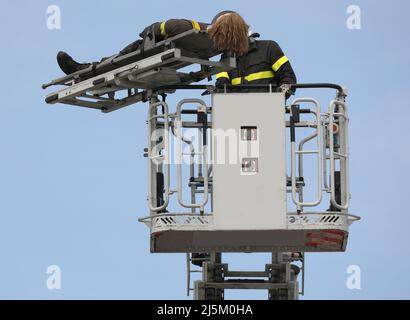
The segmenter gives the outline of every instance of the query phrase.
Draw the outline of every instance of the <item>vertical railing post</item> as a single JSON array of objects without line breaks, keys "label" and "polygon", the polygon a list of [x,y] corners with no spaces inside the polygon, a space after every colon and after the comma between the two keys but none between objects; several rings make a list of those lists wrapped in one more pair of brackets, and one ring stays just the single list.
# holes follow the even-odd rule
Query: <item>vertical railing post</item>
[{"label": "vertical railing post", "polygon": [[[316,126],[316,131],[313,138],[316,137],[316,144],[317,150],[296,150],[296,144],[295,146],[294,136],[291,142],[291,176],[292,200],[300,211],[303,207],[312,207],[316,206],[321,203],[323,194],[322,183],[322,161],[323,163],[322,154],[322,134],[321,127],[322,129],[321,114],[320,105],[318,101],[312,98],[301,98],[295,100],[292,105],[303,103],[311,103],[316,106],[315,110],[311,112],[315,115],[316,121],[315,128]],[[317,197],[315,201],[309,202],[303,202],[298,199],[297,198],[296,171],[296,155],[301,156],[305,154],[317,154]],[[291,116],[292,118],[292,110],[290,110]]]},{"label": "vertical railing post", "polygon": [[177,106],[176,129],[177,146],[176,150],[177,154],[177,179],[178,201],[180,205],[186,208],[199,208],[202,213],[204,208],[208,201],[209,195],[209,188],[208,165],[208,152],[207,139],[205,139],[200,152],[194,154],[201,155],[201,161],[204,183],[204,187],[203,198],[202,202],[198,203],[185,203],[183,199],[182,174],[182,165],[183,159],[182,144],[183,140],[182,125],[182,105],[189,103],[195,103],[203,106],[206,111],[207,109],[206,104],[202,100],[198,99],[184,99],[179,102]]},{"label": "vertical railing post", "polygon": [[[347,106],[345,102],[339,99],[331,100],[329,107],[329,123],[328,127],[329,137],[329,145],[330,153],[329,151],[330,165],[330,179],[331,203],[338,209],[344,211],[348,209],[350,200],[349,173],[349,154],[348,131],[348,124],[349,120],[348,115]],[[341,184],[341,203],[337,203],[335,188],[335,165],[336,155],[340,160]],[[338,116],[339,126],[339,137],[340,135],[339,144],[339,152],[335,152],[333,127],[334,125],[335,116]],[[335,112],[335,107],[338,106],[338,111]],[[343,112],[339,111],[341,108]]]},{"label": "vertical railing post", "polygon": [[[169,205],[170,187],[170,165],[169,130],[169,110],[166,102],[158,102],[153,98],[150,103],[147,122],[148,128],[148,204],[151,214],[165,209]],[[158,197],[156,188],[157,184],[157,174],[158,170],[156,166],[154,169],[154,161],[158,161],[165,164],[164,183],[164,203],[159,206],[153,203],[154,199],[156,202]],[[153,143],[153,134],[158,129],[156,124],[159,118],[163,118],[164,123],[163,134],[163,141],[164,145],[163,149],[165,150],[163,157],[157,154],[153,155],[153,150],[156,150],[157,142]],[[162,114],[158,115],[157,110],[158,106],[162,106],[163,110]]]}]

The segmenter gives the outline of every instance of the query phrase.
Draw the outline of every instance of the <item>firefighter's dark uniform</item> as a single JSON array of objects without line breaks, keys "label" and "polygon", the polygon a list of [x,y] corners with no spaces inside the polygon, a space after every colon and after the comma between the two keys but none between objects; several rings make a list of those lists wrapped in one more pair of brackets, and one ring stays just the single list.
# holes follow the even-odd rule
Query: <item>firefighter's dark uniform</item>
[{"label": "firefighter's dark uniform", "polygon": [[249,50],[247,54],[237,57],[237,68],[228,72],[222,72],[216,75],[216,85],[231,84],[231,85],[252,84],[272,84],[273,89],[276,89],[284,84],[295,84],[297,80],[294,72],[288,58],[284,54],[281,48],[275,41],[261,40],[256,40],[251,38]]},{"label": "firefighter's dark uniform", "polygon": [[202,31],[206,30],[209,24],[186,19],[169,19],[169,20],[154,23],[144,29],[139,35],[142,38],[130,44],[119,52],[122,54],[126,54],[130,53],[139,49],[143,41],[147,34],[153,31],[156,41],[157,42],[161,41],[169,37],[175,36],[189,30],[194,29]]}]

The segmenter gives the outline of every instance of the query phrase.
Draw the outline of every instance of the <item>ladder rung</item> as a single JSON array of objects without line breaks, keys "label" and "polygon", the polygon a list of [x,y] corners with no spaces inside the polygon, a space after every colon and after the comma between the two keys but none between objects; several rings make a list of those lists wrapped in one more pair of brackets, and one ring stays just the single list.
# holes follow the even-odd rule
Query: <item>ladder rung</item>
[{"label": "ladder rung", "polygon": [[159,115],[152,116],[148,119],[152,120],[156,118],[165,118],[165,115],[161,114],[162,115]]},{"label": "ladder rung", "polygon": [[165,159],[165,156],[154,156],[149,158],[150,160],[161,159]]},{"label": "ladder rung", "polygon": [[203,153],[190,153],[192,152],[187,153],[183,152],[185,153],[182,153],[182,155],[190,155],[188,156],[197,155],[203,155]]},{"label": "ladder rung", "polygon": [[296,151],[297,154],[317,154],[320,152],[317,150],[304,150],[300,151]]},{"label": "ladder rung", "polygon": [[339,152],[334,152],[334,154],[340,157],[347,158],[348,156],[349,155],[338,153]]}]

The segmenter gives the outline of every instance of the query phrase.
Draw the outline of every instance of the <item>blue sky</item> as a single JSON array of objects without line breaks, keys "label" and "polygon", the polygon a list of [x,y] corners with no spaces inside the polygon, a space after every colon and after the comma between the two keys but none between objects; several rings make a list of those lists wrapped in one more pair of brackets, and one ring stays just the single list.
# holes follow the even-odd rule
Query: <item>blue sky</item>
[{"label": "blue sky", "polygon": [[[147,2],[137,1],[44,1],[2,0],[0,14],[0,31],[2,64],[0,120],[0,299],[84,299],[91,298],[114,299],[185,299],[185,255],[150,255],[148,229],[136,221],[146,214],[146,159],[141,156],[146,143],[145,126],[146,105],[139,104],[107,115],[91,110],[60,105],[46,106],[41,84],[61,75],[55,61],[55,54],[63,48],[81,61],[95,60],[115,52],[134,39],[141,29],[152,22],[172,18],[194,18],[200,21],[210,21],[215,13],[225,9],[236,10],[246,18],[253,31],[261,33],[262,38],[276,40],[291,60],[300,82],[336,82],[349,88],[352,198],[351,212],[362,216],[363,220],[352,226],[347,253],[334,254],[307,254],[306,299],[395,299],[410,298],[408,266],[410,262],[408,253],[410,214],[408,206],[409,156],[410,144],[408,140],[410,49],[409,40],[410,22],[407,16],[410,8],[409,1],[322,0],[256,1],[213,1],[193,2],[179,0]],[[48,265],[60,265],[62,272],[62,291],[49,291],[46,286],[46,270]],[[229,260],[235,266],[264,267],[266,255],[229,255]],[[359,5],[362,12],[362,29],[353,31],[346,28],[346,8],[352,4]],[[48,31],[46,8],[53,3],[61,7],[62,14],[62,30]],[[362,273],[362,290],[346,289],[346,270],[349,265],[359,265]],[[255,292],[240,293],[228,292],[230,298],[264,298],[266,294]],[[179,93],[170,99],[171,104],[184,96]],[[331,97],[318,93],[323,98]]]}]

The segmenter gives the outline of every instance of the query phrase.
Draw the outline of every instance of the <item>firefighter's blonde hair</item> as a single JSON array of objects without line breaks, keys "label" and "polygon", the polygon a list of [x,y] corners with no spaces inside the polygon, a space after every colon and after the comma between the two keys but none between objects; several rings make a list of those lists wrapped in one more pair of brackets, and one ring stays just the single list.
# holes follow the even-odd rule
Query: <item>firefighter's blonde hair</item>
[{"label": "firefighter's blonde hair", "polygon": [[235,13],[230,13],[222,16],[218,18],[216,22],[209,28],[208,32],[210,36],[213,41],[216,48],[220,51],[231,51],[239,55],[242,55],[247,53],[249,49],[249,39],[248,37],[249,27],[243,18],[239,14]]}]

